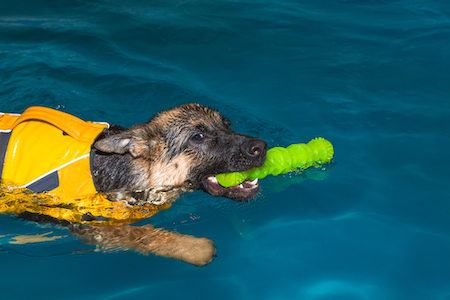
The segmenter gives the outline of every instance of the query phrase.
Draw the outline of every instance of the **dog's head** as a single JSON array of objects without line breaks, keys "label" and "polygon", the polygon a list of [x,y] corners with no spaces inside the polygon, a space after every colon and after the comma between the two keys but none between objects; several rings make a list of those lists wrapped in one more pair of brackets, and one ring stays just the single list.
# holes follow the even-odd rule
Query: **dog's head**
[{"label": "dog's head", "polygon": [[132,174],[134,178],[133,189],[144,189],[159,186],[173,186],[188,185],[195,190],[200,189],[214,196],[223,196],[238,201],[251,201],[259,192],[260,188],[257,181],[252,182],[248,181],[236,186],[226,188],[221,186],[214,177],[218,174],[232,172],[245,171],[262,165],[265,161],[267,144],[262,140],[233,132],[230,127],[231,123],[216,110],[197,104],[189,104],[162,112],[147,123],[129,129],[123,132],[98,141],[94,146],[101,151],[122,154],[128,154],[132,156]]}]

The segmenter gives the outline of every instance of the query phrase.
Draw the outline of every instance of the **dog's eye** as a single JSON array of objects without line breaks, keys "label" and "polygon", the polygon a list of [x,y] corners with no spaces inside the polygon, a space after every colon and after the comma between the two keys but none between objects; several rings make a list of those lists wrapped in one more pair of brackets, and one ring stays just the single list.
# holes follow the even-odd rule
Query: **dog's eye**
[{"label": "dog's eye", "polygon": [[205,136],[201,133],[197,133],[199,134],[194,135],[192,138],[193,141],[197,141],[197,142],[202,140],[204,137]]}]

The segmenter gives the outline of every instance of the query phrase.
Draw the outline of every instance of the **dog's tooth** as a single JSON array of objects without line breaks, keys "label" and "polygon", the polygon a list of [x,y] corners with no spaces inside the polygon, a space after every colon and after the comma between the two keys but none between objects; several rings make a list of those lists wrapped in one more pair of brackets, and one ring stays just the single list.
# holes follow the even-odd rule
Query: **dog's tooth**
[{"label": "dog's tooth", "polygon": [[218,181],[216,177],[214,176],[210,176],[209,175],[208,180],[214,183],[218,183]]},{"label": "dog's tooth", "polygon": [[254,180],[250,182],[250,184],[255,185],[259,184],[258,183],[258,178],[254,179]]},{"label": "dog's tooth", "polygon": [[244,189],[244,187],[242,183],[241,185],[240,183],[239,188]]}]

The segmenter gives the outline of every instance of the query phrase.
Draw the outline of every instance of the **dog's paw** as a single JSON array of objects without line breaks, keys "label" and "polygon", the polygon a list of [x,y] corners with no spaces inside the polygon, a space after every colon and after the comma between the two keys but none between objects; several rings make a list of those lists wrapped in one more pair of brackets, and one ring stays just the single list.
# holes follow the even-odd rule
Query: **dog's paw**
[{"label": "dog's paw", "polygon": [[181,260],[197,266],[204,266],[210,263],[216,255],[216,248],[213,241],[207,238],[198,238],[193,236],[180,234],[176,232],[161,230],[155,230],[152,234],[141,240],[141,253],[148,254],[152,253],[160,256],[169,257]]},{"label": "dog's paw", "polygon": [[180,259],[184,261],[192,264],[196,266],[204,266],[212,262],[214,257],[216,257],[216,253],[217,251],[213,241],[207,238],[198,238],[191,236],[184,235],[178,239],[174,245],[175,246],[174,253],[173,257]]},{"label": "dog's paw", "polygon": [[71,233],[76,236],[83,239],[85,243],[92,244],[98,246],[104,251],[108,251],[112,249],[121,250],[131,250],[139,252],[146,255],[151,254],[179,259],[197,266],[203,266],[211,262],[216,253],[216,248],[213,241],[207,238],[199,238],[192,236],[155,228],[150,225],[145,225],[140,227],[128,226],[94,226],[86,224],[73,224],[67,227]]}]

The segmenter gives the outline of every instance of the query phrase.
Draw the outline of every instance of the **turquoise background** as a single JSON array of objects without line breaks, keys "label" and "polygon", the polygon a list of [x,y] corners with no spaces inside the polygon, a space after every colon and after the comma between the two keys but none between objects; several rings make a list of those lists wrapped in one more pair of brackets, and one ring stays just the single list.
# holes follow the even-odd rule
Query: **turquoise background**
[{"label": "turquoise background", "polygon": [[[335,163],[328,178],[322,181],[309,180],[299,183],[301,175],[289,175],[261,180],[262,194],[252,203],[242,204],[198,192],[182,197],[170,209],[136,225],[150,224],[183,233],[212,238],[218,248],[218,257],[209,266],[198,268],[176,260],[127,252],[74,252],[92,248],[71,237],[65,229],[21,221],[7,215],[0,215],[0,299],[116,300],[127,299],[194,299],[417,300],[450,300],[450,194],[449,190],[450,60],[450,2],[426,0],[365,1],[361,0],[271,1],[142,1],[74,1],[16,0],[2,2],[0,12],[0,111],[20,113],[31,105],[42,105],[71,113],[86,120],[101,121],[127,126],[145,122],[159,111],[185,103],[198,102],[218,109],[231,120],[235,131],[263,138],[272,147],[307,141],[317,136],[328,138],[335,147]],[[14,235],[48,234],[63,237],[54,241],[24,245],[10,244]]]}]

